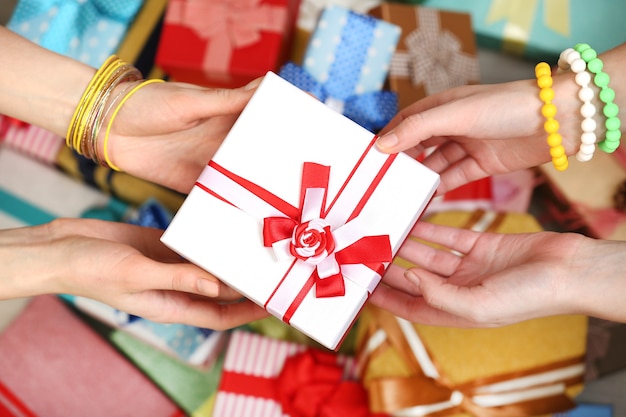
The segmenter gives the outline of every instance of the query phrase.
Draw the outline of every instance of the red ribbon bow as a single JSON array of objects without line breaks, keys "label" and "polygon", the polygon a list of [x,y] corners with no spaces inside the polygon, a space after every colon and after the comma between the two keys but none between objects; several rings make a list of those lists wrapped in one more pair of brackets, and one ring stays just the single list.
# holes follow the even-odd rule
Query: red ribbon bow
[{"label": "red ribbon bow", "polygon": [[364,264],[381,274],[385,271],[382,263],[392,261],[392,252],[388,236],[364,236],[352,244],[336,252],[336,242],[334,232],[329,224],[323,220],[327,211],[326,204],[330,167],[305,161],[302,176],[300,202],[298,218],[278,217],[268,217],[264,219],[263,235],[265,246],[274,248],[279,259],[291,256],[298,260],[316,265],[314,274],[317,297],[326,297],[343,296],[345,292],[344,278],[340,265],[345,264]]},{"label": "red ribbon bow", "polygon": [[277,397],[282,407],[283,413],[293,417],[370,417],[366,391],[360,383],[343,379],[343,370],[337,363],[337,357],[331,353],[310,349],[303,352],[287,358],[283,368],[277,379]]}]

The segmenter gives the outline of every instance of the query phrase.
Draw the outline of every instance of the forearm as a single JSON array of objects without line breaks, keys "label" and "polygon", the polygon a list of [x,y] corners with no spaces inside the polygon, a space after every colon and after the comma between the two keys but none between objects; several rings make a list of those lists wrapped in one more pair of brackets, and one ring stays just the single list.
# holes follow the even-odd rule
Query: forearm
[{"label": "forearm", "polygon": [[84,90],[96,71],[91,67],[38,46],[0,25],[0,43],[2,50],[0,57],[0,114],[7,115],[44,128],[64,137],[74,111]]},{"label": "forearm", "polygon": [[50,292],[54,292],[54,278],[58,273],[57,266],[63,264],[62,260],[54,257],[51,253],[55,250],[50,244],[52,238],[49,234],[50,228],[48,224],[43,226],[28,227],[0,230],[0,275],[0,300],[6,299],[26,297]]}]

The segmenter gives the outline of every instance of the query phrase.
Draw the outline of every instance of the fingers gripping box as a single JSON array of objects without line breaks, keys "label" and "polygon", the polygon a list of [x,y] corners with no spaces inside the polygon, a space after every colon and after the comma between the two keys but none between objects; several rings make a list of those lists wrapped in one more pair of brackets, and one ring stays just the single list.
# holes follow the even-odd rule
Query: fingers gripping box
[{"label": "fingers gripping box", "polygon": [[378,151],[374,145],[376,136],[273,73],[269,71],[216,153],[204,170],[162,237],[163,242],[182,256],[206,270],[271,313],[330,349],[337,348],[400,246],[436,190],[439,176],[404,153],[389,155]]}]

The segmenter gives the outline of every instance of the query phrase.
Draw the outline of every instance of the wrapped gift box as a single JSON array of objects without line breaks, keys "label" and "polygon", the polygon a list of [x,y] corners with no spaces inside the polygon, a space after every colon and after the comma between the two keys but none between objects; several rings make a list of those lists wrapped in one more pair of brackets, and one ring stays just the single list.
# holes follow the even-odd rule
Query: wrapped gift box
[{"label": "wrapped gift box", "polygon": [[310,348],[296,343],[275,339],[244,331],[234,331],[225,356],[222,377],[218,387],[214,408],[214,417],[244,416],[249,417],[286,417],[327,415],[365,417],[369,416],[366,396],[362,386],[356,379],[354,362],[352,357]]},{"label": "wrapped gift box", "polygon": [[466,417],[478,415],[535,416],[565,411],[576,407],[572,398],[581,391],[585,368],[584,363],[586,332],[586,316],[559,316],[533,320],[500,328],[482,329],[467,329],[425,326],[409,322],[369,305],[363,312],[358,325],[357,357],[363,383],[367,390],[372,412],[398,413],[415,407],[427,415]]},{"label": "wrapped gift box", "polygon": [[[78,318],[56,296],[46,295],[33,298],[21,313],[0,335],[0,415],[22,417],[49,417],[88,416],[98,417],[127,416],[183,417],[181,410],[147,378],[95,332]],[[11,412],[7,414],[3,413],[6,397],[13,397]]]},{"label": "wrapped gift box", "polygon": [[105,2],[92,0],[82,1],[69,0],[50,2],[43,2],[36,0],[19,0],[7,25],[9,29],[42,46],[60,54],[68,56],[95,67],[100,67],[109,56],[114,53],[124,38],[126,32],[143,4],[143,0],[138,0]]},{"label": "wrapped gift box", "polygon": [[470,14],[460,13],[395,3],[386,2],[369,12],[374,16],[402,27],[402,33],[395,53],[392,58],[389,75],[389,88],[398,94],[399,107],[403,108],[424,97],[454,87],[469,84],[476,84],[480,82],[479,67],[474,34]]},{"label": "wrapped gift box", "polygon": [[289,63],[281,69],[280,75],[302,89],[311,93],[331,107],[370,130],[375,131],[384,127],[397,111],[397,98],[395,93],[382,90],[389,70],[389,66],[400,35],[400,27],[385,21],[335,5],[325,8],[311,37],[301,66]]},{"label": "wrapped gift box", "polygon": [[405,154],[386,155],[374,147],[374,135],[270,71],[265,77],[225,140],[205,169],[162,237],[162,241],[187,259],[202,267],[279,318],[331,349],[337,348],[362,306],[378,283],[382,273],[432,196],[438,184],[439,176]]},{"label": "wrapped gift box", "polygon": [[288,54],[299,1],[289,0],[248,0],[230,1],[174,0],[169,2],[165,16],[165,21],[157,51],[156,62],[168,75],[176,80],[215,87],[240,87],[272,70],[277,71],[286,59]]},{"label": "wrapped gift box", "polygon": [[[582,390],[584,376],[587,330],[587,318],[583,316],[559,316],[532,320],[509,326],[487,329],[468,329],[428,326],[412,323],[372,306],[367,306],[360,318],[357,327],[357,359],[360,376],[369,394],[371,411],[392,413],[411,407],[418,407],[426,415],[463,417],[478,415],[536,416],[567,410],[574,406],[572,398]],[[505,213],[477,210],[441,212],[427,217],[422,221],[485,232],[512,233],[529,233],[542,231],[541,226],[533,216],[525,213]],[[515,390],[528,396],[508,397],[513,402],[508,402],[504,399]],[[405,267],[414,266],[397,256],[394,262]],[[494,383],[510,383],[500,392]]]},{"label": "wrapped gift box", "polygon": [[469,1],[447,0],[417,0],[413,2],[425,6],[471,14],[473,26],[479,46],[495,49],[537,60],[546,60],[555,64],[561,51],[579,42],[588,43],[599,52],[606,51],[626,41],[626,33],[623,29],[623,5],[618,2],[600,2],[593,5],[585,0],[477,0]]}]

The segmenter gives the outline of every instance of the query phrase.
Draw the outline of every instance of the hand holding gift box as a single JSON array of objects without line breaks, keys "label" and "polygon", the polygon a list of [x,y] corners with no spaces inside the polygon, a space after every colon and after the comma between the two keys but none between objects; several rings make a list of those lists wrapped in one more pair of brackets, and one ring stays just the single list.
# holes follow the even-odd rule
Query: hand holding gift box
[{"label": "hand holding gift box", "polygon": [[385,155],[376,149],[374,135],[275,74],[268,73],[217,152],[206,168],[162,237],[162,241],[180,254],[208,271],[276,316],[331,349],[336,349],[399,247],[433,195],[439,180],[439,176],[405,154]]}]

